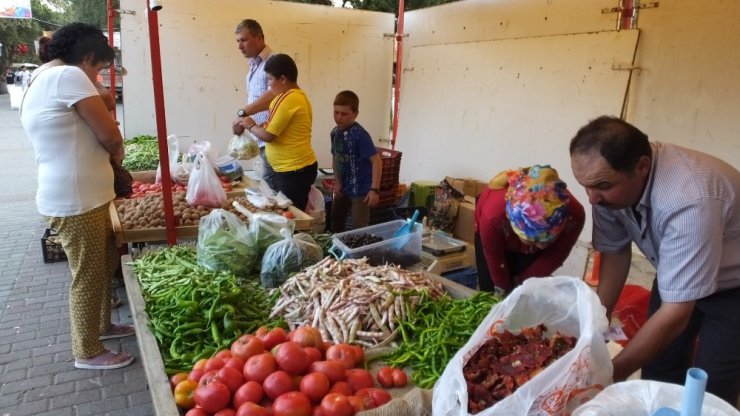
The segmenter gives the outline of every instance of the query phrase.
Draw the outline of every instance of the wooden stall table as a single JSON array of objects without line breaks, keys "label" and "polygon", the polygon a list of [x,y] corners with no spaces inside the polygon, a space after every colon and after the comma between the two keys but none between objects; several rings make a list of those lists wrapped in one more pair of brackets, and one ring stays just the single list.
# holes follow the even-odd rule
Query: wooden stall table
[{"label": "wooden stall table", "polygon": [[[173,395],[156,339],[149,327],[149,320],[145,310],[145,304],[138,280],[130,264],[133,258],[129,255],[123,255],[121,260],[126,291],[136,333],[137,341],[140,351],[141,358],[152,400],[152,405],[157,416],[180,416],[179,411],[175,403]],[[466,298],[472,296],[476,291],[437,275],[426,273],[431,277],[441,283],[452,298]],[[399,389],[393,389],[389,391],[394,398],[403,396],[415,387],[410,382],[407,387]]]}]

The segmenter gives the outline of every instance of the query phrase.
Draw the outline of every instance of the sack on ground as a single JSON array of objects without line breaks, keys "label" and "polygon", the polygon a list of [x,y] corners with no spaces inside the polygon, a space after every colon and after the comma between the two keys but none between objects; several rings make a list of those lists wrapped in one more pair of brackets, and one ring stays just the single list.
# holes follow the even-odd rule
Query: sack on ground
[{"label": "sack on ground", "polygon": [[451,360],[435,385],[433,400],[433,414],[443,416],[468,415],[468,392],[463,370],[466,363],[483,343],[490,338],[489,334],[506,330],[517,334],[521,328],[546,324],[548,335],[557,333],[578,338],[574,348],[522,385],[512,394],[477,414],[479,416],[502,415],[561,415],[568,414],[581,404],[594,396],[611,382],[613,368],[603,335],[608,326],[604,309],[595,293],[581,279],[560,276],[556,277],[529,279],[493,308],[468,341]]},{"label": "sack on ground", "polygon": [[235,215],[228,211],[221,209],[214,209],[208,215],[201,218],[199,224],[196,254],[198,264],[212,271],[228,271],[238,276],[247,277],[257,262],[258,250],[254,238],[244,223]]},{"label": "sack on ground", "polygon": [[194,206],[202,205],[208,207],[219,207],[225,202],[227,198],[226,194],[218,177],[207,157],[202,154],[198,154],[195,159],[189,181],[186,196],[186,200],[189,205]]},{"label": "sack on ground", "polygon": [[261,285],[266,288],[276,288],[286,281],[291,274],[299,271],[303,268],[318,262],[323,258],[323,250],[308,234],[300,233],[293,235],[289,229],[284,228],[279,231],[283,239],[269,246],[263,257],[260,274]]}]

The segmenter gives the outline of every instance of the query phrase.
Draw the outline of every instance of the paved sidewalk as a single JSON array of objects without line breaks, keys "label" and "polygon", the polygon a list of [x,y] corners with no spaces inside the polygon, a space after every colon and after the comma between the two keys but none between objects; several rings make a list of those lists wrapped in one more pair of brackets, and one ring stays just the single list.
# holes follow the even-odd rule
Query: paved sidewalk
[{"label": "paved sidewalk", "polygon": [[[135,337],[105,341],[109,349],[126,351],[138,357],[132,365],[119,370],[78,370],[73,367],[69,325],[68,298],[70,275],[67,262],[47,264],[43,262],[40,242],[46,227],[35,207],[36,170],[32,149],[22,129],[18,112],[10,109],[10,96],[0,94],[0,415],[53,415],[57,416],[80,415],[150,415],[154,414]],[[113,321],[132,322],[124,291],[122,287],[117,293],[125,304],[114,312]]]}]

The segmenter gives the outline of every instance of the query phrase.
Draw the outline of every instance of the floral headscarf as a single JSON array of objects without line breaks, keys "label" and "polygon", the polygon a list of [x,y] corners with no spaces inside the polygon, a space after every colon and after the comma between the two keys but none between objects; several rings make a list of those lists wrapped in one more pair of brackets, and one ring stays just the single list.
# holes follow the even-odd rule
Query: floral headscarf
[{"label": "floral headscarf", "polygon": [[550,243],[562,232],[568,213],[569,195],[566,190],[566,185],[559,177],[556,170],[547,165],[535,165],[531,167],[506,171],[499,174],[490,183],[490,187],[494,189],[502,189],[508,185],[506,196],[506,213],[514,231],[522,241],[533,243]]}]

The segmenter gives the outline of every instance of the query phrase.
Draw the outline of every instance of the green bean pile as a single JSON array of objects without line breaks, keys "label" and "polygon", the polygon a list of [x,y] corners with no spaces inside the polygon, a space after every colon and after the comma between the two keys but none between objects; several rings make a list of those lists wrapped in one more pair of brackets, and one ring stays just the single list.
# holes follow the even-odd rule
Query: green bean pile
[{"label": "green bean pile", "polygon": [[189,370],[197,360],[209,357],[219,350],[228,346],[242,334],[254,332],[261,325],[273,326],[284,324],[281,319],[271,321],[267,318],[279,292],[271,295],[254,280],[239,281],[234,275],[226,272],[211,272],[197,264],[195,247],[190,246],[174,246],[145,253],[132,264],[140,283],[151,329],[158,342],[167,372],[171,373]]},{"label": "green bean pile", "polygon": [[393,367],[409,367],[413,370],[412,379],[416,385],[422,388],[431,388],[441,375],[448,362],[454,355],[469,339],[491,309],[501,298],[490,293],[480,292],[467,299],[453,299],[448,294],[437,300],[426,298],[412,311],[407,314],[407,318],[400,322],[399,326],[402,339],[399,348],[378,358]]},{"label": "green bean pile", "polygon": [[132,172],[152,170],[157,169],[159,162],[159,154],[157,137],[149,135],[139,135],[124,141],[124,146],[125,156],[122,164],[124,168]]}]

